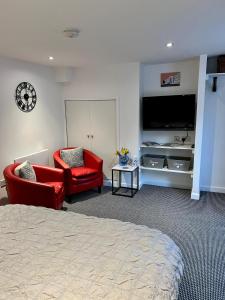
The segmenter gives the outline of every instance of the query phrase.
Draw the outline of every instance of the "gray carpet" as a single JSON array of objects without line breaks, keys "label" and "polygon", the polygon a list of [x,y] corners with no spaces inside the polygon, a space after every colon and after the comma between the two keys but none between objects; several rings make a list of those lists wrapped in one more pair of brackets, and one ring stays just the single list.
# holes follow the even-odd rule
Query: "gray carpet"
[{"label": "gray carpet", "polygon": [[225,300],[225,195],[213,193],[204,193],[200,201],[194,201],[190,199],[190,191],[168,188],[164,188],[152,186],[143,186],[133,199],[119,196],[112,196],[110,189],[104,188],[103,193],[99,195],[94,191],[89,191],[73,197],[73,204],[66,204],[69,210],[79,213],[101,217],[118,219],[124,221],[128,221],[137,224],[144,224],[151,228],[157,228],[172,238],[180,248],[182,252],[184,260],[185,268],[179,292],[179,300]]}]

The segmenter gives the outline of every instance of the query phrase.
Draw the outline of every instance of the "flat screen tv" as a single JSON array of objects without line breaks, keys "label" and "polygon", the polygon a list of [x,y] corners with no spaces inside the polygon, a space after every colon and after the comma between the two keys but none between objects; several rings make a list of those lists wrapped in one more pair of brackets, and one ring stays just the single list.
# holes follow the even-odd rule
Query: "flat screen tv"
[{"label": "flat screen tv", "polygon": [[195,128],[196,101],[195,98],[196,98],[194,94],[187,95],[174,95],[166,96],[148,97],[144,97],[142,103],[142,112],[143,130],[172,130],[182,130],[193,131]]}]

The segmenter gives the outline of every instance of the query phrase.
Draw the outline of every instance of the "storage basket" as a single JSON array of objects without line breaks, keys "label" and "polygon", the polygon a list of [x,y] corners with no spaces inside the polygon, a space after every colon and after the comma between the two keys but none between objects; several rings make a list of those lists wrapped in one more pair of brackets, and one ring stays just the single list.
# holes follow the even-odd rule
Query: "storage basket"
[{"label": "storage basket", "polygon": [[185,171],[189,171],[190,167],[191,159],[190,157],[181,157],[169,156],[171,157],[167,157],[167,161],[168,169],[175,170]]},{"label": "storage basket", "polygon": [[153,168],[157,168],[161,169],[163,168],[165,163],[165,158],[167,157],[160,155],[156,155],[146,154],[142,156],[142,165],[145,167]]}]

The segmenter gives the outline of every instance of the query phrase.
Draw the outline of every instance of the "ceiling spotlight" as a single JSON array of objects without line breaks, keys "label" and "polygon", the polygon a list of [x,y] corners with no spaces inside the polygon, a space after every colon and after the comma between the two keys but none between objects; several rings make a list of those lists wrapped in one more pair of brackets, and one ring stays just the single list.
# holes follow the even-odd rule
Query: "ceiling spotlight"
[{"label": "ceiling spotlight", "polygon": [[54,57],[50,56],[49,55],[49,60],[54,60]]},{"label": "ceiling spotlight", "polygon": [[78,29],[65,29],[63,32],[64,36],[70,38],[75,38],[79,36],[80,32],[80,30]]},{"label": "ceiling spotlight", "polygon": [[174,44],[173,42],[170,42],[166,43],[166,45],[167,48],[171,48],[175,45]]}]

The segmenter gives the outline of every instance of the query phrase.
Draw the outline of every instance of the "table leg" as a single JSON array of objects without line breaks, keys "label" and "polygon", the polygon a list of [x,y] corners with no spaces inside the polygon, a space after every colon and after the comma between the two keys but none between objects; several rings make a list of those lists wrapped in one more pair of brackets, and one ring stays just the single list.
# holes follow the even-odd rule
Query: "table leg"
[{"label": "table leg", "polygon": [[137,169],[137,190],[139,190],[139,167],[137,167],[136,171]]},{"label": "table leg", "polygon": [[133,173],[135,172],[130,172],[131,174],[131,197],[135,196],[134,195],[133,186]]},{"label": "table leg", "polygon": [[114,187],[114,170],[112,168],[112,193],[113,195]]},{"label": "table leg", "polygon": [[119,172],[119,188],[121,188],[121,171],[117,171]]}]

